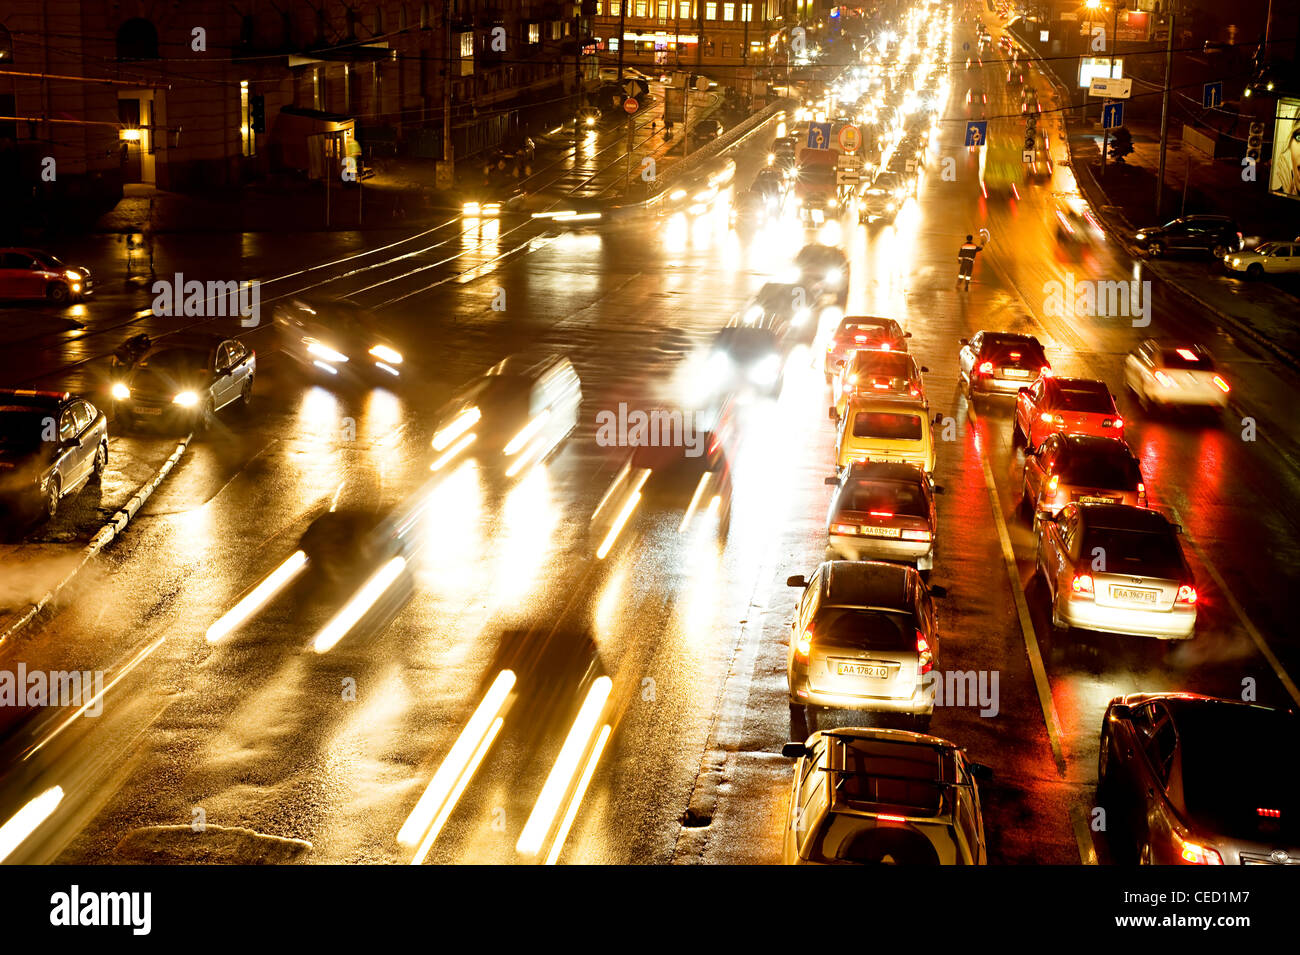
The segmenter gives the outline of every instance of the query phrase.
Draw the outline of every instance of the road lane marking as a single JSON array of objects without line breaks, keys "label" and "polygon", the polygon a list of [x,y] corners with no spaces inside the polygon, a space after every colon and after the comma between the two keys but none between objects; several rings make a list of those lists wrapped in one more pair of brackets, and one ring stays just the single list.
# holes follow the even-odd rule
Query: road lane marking
[{"label": "road lane marking", "polygon": [[1089,826],[1084,812],[1077,804],[1071,803],[1069,809],[1074,834],[1079,851],[1081,863],[1085,865],[1098,865],[1096,849],[1091,836]]}]

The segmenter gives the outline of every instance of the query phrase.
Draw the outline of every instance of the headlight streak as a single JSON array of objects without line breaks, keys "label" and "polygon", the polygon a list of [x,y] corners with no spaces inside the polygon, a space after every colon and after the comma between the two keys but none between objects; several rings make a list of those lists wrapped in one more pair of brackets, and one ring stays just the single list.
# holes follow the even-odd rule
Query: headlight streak
[{"label": "headlight streak", "polygon": [[117,400],[128,400],[132,396],[129,388],[124,382],[117,382],[112,385],[111,392],[112,397]]},{"label": "headlight streak", "polygon": [[62,787],[54,786],[31,800],[0,828],[0,861],[4,860],[44,822],[52,815],[62,801],[64,794]]},{"label": "headlight streak", "polygon": [[308,353],[319,358],[331,363],[344,363],[349,360],[347,356],[318,342],[313,342],[308,345],[307,349]]},{"label": "headlight streak", "polygon": [[377,361],[375,364],[378,368],[386,372],[395,377],[400,377],[400,372],[395,368],[382,361]]},{"label": "headlight streak", "polygon": [[545,410],[535,416],[504,447],[503,452],[507,457],[515,454],[535,435],[539,432],[550,414],[549,410]]},{"label": "headlight streak", "polygon": [[630,461],[626,461],[613,480],[595,509],[592,515],[592,521],[599,515],[612,496],[619,485],[627,476],[630,470]]},{"label": "headlight streak", "polygon": [[192,391],[185,391],[174,396],[173,403],[184,407],[194,407],[198,402],[198,395]]},{"label": "headlight streak", "polygon": [[599,759],[612,732],[612,727],[606,723],[601,729],[570,802],[555,839],[545,861],[545,865],[555,865],[589,784]]},{"label": "headlight streak", "polygon": [[333,375],[337,375],[338,371],[331,365],[326,362],[319,360],[314,360],[313,365]]},{"label": "headlight streak", "polygon": [[700,478],[678,529],[678,533],[685,533],[700,501],[712,477],[712,472],[706,471]]},{"label": "headlight streak", "polygon": [[[207,629],[206,636],[207,643],[216,643],[227,636],[257,612],[277,593],[300,574],[309,562],[306,554],[297,550]],[[332,504],[330,510],[335,510]]]},{"label": "headlight streak", "polygon": [[435,434],[431,445],[435,451],[443,451],[481,419],[481,412],[476,405],[459,414],[451,423]]},{"label": "headlight streak", "polygon": [[555,818],[561,800],[570,787],[583,755],[588,749],[597,723],[612,689],[612,680],[606,675],[594,680],[519,838],[515,848],[521,854],[534,856],[538,854]]},{"label": "headlight streak", "polygon": [[641,490],[651,473],[651,469],[645,469],[630,488],[627,500],[617,515],[596,553],[597,558],[603,560],[608,554],[617,538],[641,499]]},{"label": "headlight streak", "polygon": [[502,711],[518,678],[512,670],[503,670],[497,676],[398,833],[397,843],[407,846],[419,846],[411,864],[421,864],[478,766],[493,742],[503,722]]},{"label": "headlight streak", "polygon": [[371,576],[361,588],[314,638],[313,644],[316,653],[324,653],[333,648],[374,605],[405,568],[406,560],[400,556],[392,559]]},{"label": "headlight streak", "polygon": [[371,356],[376,358],[391,365],[398,365],[403,362],[403,358],[402,354],[391,348],[385,345],[379,344],[371,348],[369,352]]}]

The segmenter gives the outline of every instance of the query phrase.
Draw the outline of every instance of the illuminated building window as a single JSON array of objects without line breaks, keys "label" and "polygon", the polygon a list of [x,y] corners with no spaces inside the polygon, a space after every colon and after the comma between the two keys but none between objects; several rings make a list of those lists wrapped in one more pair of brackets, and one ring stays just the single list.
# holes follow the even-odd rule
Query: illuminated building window
[{"label": "illuminated building window", "polygon": [[723,3],[723,17],[724,21],[733,21],[735,17],[735,3]]}]

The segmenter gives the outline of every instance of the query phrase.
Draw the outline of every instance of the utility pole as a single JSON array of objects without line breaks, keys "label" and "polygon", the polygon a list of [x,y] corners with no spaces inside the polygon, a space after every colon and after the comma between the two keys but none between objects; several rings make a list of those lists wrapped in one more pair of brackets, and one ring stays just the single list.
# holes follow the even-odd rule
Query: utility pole
[{"label": "utility pole", "polygon": [[[1112,33],[1109,39],[1110,53],[1108,71],[1108,79],[1113,78],[1117,37],[1118,14],[1123,0],[1113,0],[1113,22]],[[1101,172],[1104,177],[1106,171],[1109,136],[1109,127],[1105,127],[1105,105],[1111,101],[1107,98],[1103,103],[1103,139],[1101,161]]]},{"label": "utility pole", "polygon": [[444,3],[445,64],[443,80],[443,161],[448,171],[446,178],[449,187],[454,187],[452,131],[451,97],[453,68],[452,51],[452,38],[450,16],[450,3]]},{"label": "utility pole", "polygon": [[621,88],[623,82],[624,58],[625,24],[626,9],[629,0],[618,0],[619,4],[618,52],[618,73],[617,80]]},{"label": "utility pole", "polygon": [[1168,120],[1172,79],[1173,50],[1176,18],[1172,12],[1168,19],[1168,40],[1167,45],[1162,110],[1159,158],[1155,202],[1155,219],[1159,222],[1163,197],[1163,189],[1165,178]]}]

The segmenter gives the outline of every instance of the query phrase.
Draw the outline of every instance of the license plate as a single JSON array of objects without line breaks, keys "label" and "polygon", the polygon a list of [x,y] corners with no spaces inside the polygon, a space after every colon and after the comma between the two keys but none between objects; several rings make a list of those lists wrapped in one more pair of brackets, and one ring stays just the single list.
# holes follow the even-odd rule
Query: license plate
[{"label": "license plate", "polygon": [[1152,589],[1136,588],[1125,588],[1112,586],[1110,591],[1112,598],[1133,603],[1152,604],[1156,602],[1158,591]]},{"label": "license plate", "polygon": [[1120,503],[1120,499],[1112,497],[1086,496],[1080,496],[1077,500],[1081,503],[1100,503],[1104,504],[1115,503]]},{"label": "license plate", "polygon": [[134,414],[152,415],[160,415],[163,409],[155,407],[140,406],[133,409]]},{"label": "license plate", "polygon": [[836,668],[839,676],[851,675],[864,676],[877,679],[888,679],[888,667],[883,665],[856,664],[850,663],[839,663]]},{"label": "license plate", "polygon": [[1015,379],[1025,379],[1029,378],[1030,374],[1028,370],[1013,368],[1003,368],[1003,373],[1004,377]]},{"label": "license plate", "polygon": [[863,526],[860,531],[868,536],[887,538],[900,538],[902,529],[894,527],[881,527]]},{"label": "license plate", "polygon": [[866,461],[873,463],[893,463],[900,462],[902,459],[883,456],[867,456]]}]

